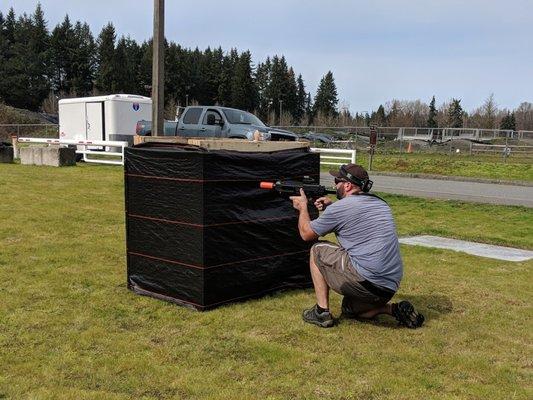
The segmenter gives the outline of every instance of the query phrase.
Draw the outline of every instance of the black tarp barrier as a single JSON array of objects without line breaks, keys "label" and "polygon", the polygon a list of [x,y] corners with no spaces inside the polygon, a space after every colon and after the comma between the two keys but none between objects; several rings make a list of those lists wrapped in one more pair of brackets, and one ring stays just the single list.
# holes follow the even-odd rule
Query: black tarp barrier
[{"label": "black tarp barrier", "polygon": [[[302,241],[297,229],[298,214],[288,199],[280,196],[277,192],[260,189],[259,182],[286,179],[298,180],[306,176],[319,180],[319,154],[309,152],[307,148],[269,152],[208,151],[197,147],[151,143],[125,149],[125,185],[128,288],[138,293],[170,301],[200,310],[212,308],[225,303],[262,295],[280,289],[306,287],[311,284],[308,264],[310,243]],[[316,207],[309,207],[311,218],[317,218]]]}]

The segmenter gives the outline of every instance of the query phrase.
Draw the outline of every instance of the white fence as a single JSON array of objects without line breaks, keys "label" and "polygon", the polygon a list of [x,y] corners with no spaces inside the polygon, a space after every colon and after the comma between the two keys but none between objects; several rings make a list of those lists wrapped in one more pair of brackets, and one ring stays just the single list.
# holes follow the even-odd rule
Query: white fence
[{"label": "white fence", "polygon": [[499,154],[503,156],[509,156],[512,154],[516,154],[529,155],[533,154],[533,146],[521,145],[495,145],[483,144],[471,143],[470,148],[470,154],[480,153]]},{"label": "white fence", "polygon": [[[488,129],[464,128],[434,128],[412,127],[377,127],[377,133],[378,139],[417,140],[442,142],[452,140],[461,139],[482,141],[500,138],[504,138],[520,140],[527,139],[533,139],[533,131],[522,130],[516,131],[510,130]],[[344,126],[339,127],[317,126],[276,126],[276,128],[288,129],[302,133],[307,132],[324,132],[332,134],[335,136],[351,136],[359,135],[368,137],[370,134],[370,127]]]},{"label": "white fence", "polygon": [[[21,143],[33,143],[63,146],[71,146],[75,145],[77,148],[76,153],[82,155],[85,162],[92,163],[115,165],[124,165],[124,149],[128,146],[128,142],[124,141],[95,141],[59,139],[33,138],[22,137],[16,139],[16,142]],[[120,149],[119,151],[114,151],[113,148]],[[102,157],[111,158],[115,159],[103,159]],[[18,154],[18,149],[16,149],[14,153]],[[98,158],[93,158],[95,156]]]},{"label": "white fence", "polygon": [[[313,152],[320,153],[320,165],[333,165],[337,166],[349,163],[356,163],[356,150],[335,149],[323,148],[309,148]],[[338,162],[343,159],[346,162]],[[328,161],[332,159],[334,161]],[[341,155],[344,154],[344,156]]]}]

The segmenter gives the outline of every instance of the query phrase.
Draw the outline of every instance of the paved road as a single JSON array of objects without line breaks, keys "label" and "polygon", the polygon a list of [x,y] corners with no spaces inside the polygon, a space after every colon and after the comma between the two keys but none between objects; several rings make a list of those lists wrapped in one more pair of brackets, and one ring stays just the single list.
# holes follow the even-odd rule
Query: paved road
[{"label": "paved road", "polygon": [[[373,191],[429,198],[450,199],[484,203],[508,205],[519,205],[529,207],[533,207],[533,187],[471,182],[452,181],[431,179],[377,175],[371,176],[374,182]],[[332,177],[327,173],[321,173],[321,183],[328,186],[332,184]]]}]

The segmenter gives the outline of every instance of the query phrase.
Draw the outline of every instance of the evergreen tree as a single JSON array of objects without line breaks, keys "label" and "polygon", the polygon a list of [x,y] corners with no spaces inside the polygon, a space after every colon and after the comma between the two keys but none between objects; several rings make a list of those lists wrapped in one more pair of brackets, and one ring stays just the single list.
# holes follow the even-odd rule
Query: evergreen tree
[{"label": "evergreen tree", "polygon": [[12,45],[15,43],[16,18],[16,16],[13,8],[11,7],[6,16],[4,23],[4,28],[3,33],[6,40]]},{"label": "evergreen tree", "polygon": [[276,120],[279,121],[280,117],[280,107],[282,112],[283,102],[285,97],[284,92],[285,81],[288,70],[286,62],[284,58],[280,58],[276,55],[272,58],[271,65],[270,81],[266,93],[266,97],[269,99],[270,111],[274,113]]},{"label": "evergreen tree", "polygon": [[438,126],[436,118],[437,116],[437,110],[435,104],[435,96],[433,96],[429,106],[429,112],[428,116],[427,125],[430,128],[437,128]]},{"label": "evergreen tree", "polygon": [[74,43],[75,45],[72,60],[72,70],[71,91],[77,96],[87,96],[93,91],[93,83],[95,72],[96,54],[96,45],[88,24],[77,21],[74,27]]},{"label": "evergreen tree", "polygon": [[232,106],[236,108],[248,111],[254,111],[258,102],[258,92],[253,79],[253,72],[251,62],[251,53],[247,51],[241,54],[236,64],[235,70],[232,82]]},{"label": "evergreen tree", "polygon": [[[4,26],[5,20],[3,15],[0,11],[0,76],[2,77],[6,76],[6,55],[8,47],[8,43],[5,37]],[[0,102],[5,102],[4,96],[6,95],[1,91],[4,89],[2,85],[1,78],[0,81]]]},{"label": "evergreen tree", "polygon": [[296,77],[293,68],[289,66],[288,72],[286,77],[286,81],[284,90],[285,96],[285,100],[283,106],[284,113],[290,113],[292,119],[291,123],[294,124],[298,121],[297,115],[298,99],[298,89]]},{"label": "evergreen tree", "polygon": [[280,122],[280,112],[285,113],[287,112],[293,115],[297,104],[297,86],[294,71],[288,67],[286,60],[283,56],[279,58],[276,54],[271,61],[269,84],[265,91],[265,97],[268,101],[270,111],[274,113],[276,119]]},{"label": "evergreen tree", "polygon": [[460,104],[461,100],[453,98],[451,102],[448,111],[448,123],[451,128],[459,128],[463,127],[463,110]]},{"label": "evergreen tree", "polygon": [[113,93],[116,89],[116,81],[115,52],[115,46],[116,36],[115,29],[112,23],[108,23],[102,30],[97,41],[97,71],[95,84],[98,91],[104,94],[108,94]]},{"label": "evergreen tree", "polygon": [[306,97],[305,112],[307,116],[310,120],[308,123],[310,123],[312,119],[313,109],[313,104],[312,97],[310,92],[308,92]]},{"label": "evergreen tree", "polygon": [[51,37],[51,50],[52,86],[57,93],[70,93],[72,88],[72,83],[74,75],[73,57],[76,51],[76,44],[74,30],[68,15],[66,15],[64,21],[56,26],[52,32]]},{"label": "evergreen tree", "polygon": [[139,92],[139,85],[136,79],[140,55],[140,49],[136,42],[128,37],[123,36],[118,40],[114,54],[113,62],[115,66],[114,71],[115,76],[114,81],[114,90],[123,93],[135,94]]},{"label": "evergreen tree", "polygon": [[44,15],[40,3],[38,3],[35,11],[31,19],[31,31],[28,43],[26,62],[26,72],[29,77],[28,95],[29,108],[34,110],[40,107],[43,101],[48,95],[50,88],[49,77],[50,79],[50,39]]},{"label": "evergreen tree", "polygon": [[[140,58],[138,68],[137,76],[137,80],[140,91],[139,93],[147,97],[151,97],[152,73],[152,40],[148,41],[144,41],[140,47]],[[165,79],[168,79],[172,77],[172,74],[165,73]],[[171,50],[169,48],[169,53]]]},{"label": "evergreen tree", "polygon": [[515,131],[516,130],[516,126],[515,113],[510,113],[512,112],[507,111],[506,115],[503,117],[500,125],[500,129],[505,130],[511,130]]},{"label": "evergreen tree", "polygon": [[365,125],[366,127],[370,126],[371,121],[371,117],[368,112],[366,112],[364,117]]},{"label": "evergreen tree", "polygon": [[16,107],[37,110],[48,93],[49,89],[47,73],[48,37],[44,15],[39,4],[31,17],[24,14],[17,20],[12,7],[4,20],[3,14],[0,19],[0,77],[0,98],[8,104]]},{"label": "evergreen tree", "polygon": [[[185,98],[185,92],[183,82],[184,76],[182,64],[183,64],[184,60],[181,47],[174,42],[170,42],[167,49],[165,49],[165,102],[179,104],[181,97]],[[151,78],[151,68],[149,71],[149,77]],[[151,81],[147,84],[151,86]],[[150,57],[150,63],[151,61],[151,55]]]},{"label": "evergreen tree", "polygon": [[378,126],[386,126],[387,124],[387,120],[384,107],[383,105],[380,105],[377,110],[376,112],[373,112],[370,118],[370,122]]},{"label": "evergreen tree", "polygon": [[27,39],[31,31],[31,22],[28,16],[25,14],[17,19],[11,8],[4,23],[5,27],[6,39],[8,40],[7,53],[5,56],[4,74],[0,80],[2,87],[1,92],[7,103],[12,106],[20,108],[27,108],[27,103],[26,97],[28,96],[27,88],[30,83],[26,68],[28,45]]},{"label": "evergreen tree", "polygon": [[338,114],[337,109],[338,100],[337,95],[337,91],[332,72],[328,70],[328,72],[321,80],[315,98],[314,106],[314,110],[313,110],[315,114],[319,112],[325,116],[332,117],[336,117]]},{"label": "evergreen tree", "polygon": [[220,77],[222,70],[223,51],[220,47],[216,49],[212,50],[208,47],[203,53],[202,72],[202,76],[204,92],[204,97],[203,104],[212,105],[217,102],[218,94],[218,89],[220,82]]},{"label": "evergreen tree", "polygon": [[[187,84],[186,90],[189,95],[189,104],[191,104],[191,101],[198,101],[201,105],[203,100],[204,86],[202,63],[203,55],[197,46],[193,51],[189,53],[188,61],[186,65],[188,70],[189,80]],[[231,82],[230,87],[231,89]]]},{"label": "evergreen tree", "polygon": [[8,13],[5,19],[2,14],[0,21],[0,88],[0,100],[2,100],[9,104],[10,91],[9,93],[11,83],[10,81],[11,65],[14,52],[14,33],[16,21],[13,7],[8,12]]},{"label": "evergreen tree", "polygon": [[239,57],[236,49],[231,49],[230,53],[225,56],[222,63],[222,70],[220,78],[220,83],[218,89],[218,103],[223,106],[232,106],[232,86],[233,76],[236,64]]},{"label": "evergreen tree", "polygon": [[303,79],[301,74],[299,74],[297,80],[297,101],[294,115],[294,119],[296,124],[300,124],[306,112],[307,93],[306,93]]},{"label": "evergreen tree", "polygon": [[7,104],[17,107],[37,110],[48,93],[49,89],[46,70],[47,66],[48,43],[48,34],[42,11],[39,4],[31,18],[24,14],[15,21],[15,12],[11,9],[7,16],[6,20],[2,22],[2,46],[4,51],[1,63],[2,77],[0,85],[0,97],[4,98]]},{"label": "evergreen tree", "polygon": [[270,83],[271,71],[272,67],[270,58],[267,56],[266,62],[258,64],[255,77],[256,85],[258,92],[258,113],[260,118],[265,121],[268,120],[268,115],[270,111],[271,101],[269,97],[268,90]]}]

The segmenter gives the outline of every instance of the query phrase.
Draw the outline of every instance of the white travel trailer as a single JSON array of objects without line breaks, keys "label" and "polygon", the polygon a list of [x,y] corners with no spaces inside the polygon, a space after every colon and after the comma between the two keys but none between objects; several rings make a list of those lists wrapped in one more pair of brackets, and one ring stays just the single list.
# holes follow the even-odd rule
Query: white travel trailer
[{"label": "white travel trailer", "polygon": [[152,106],[151,98],[136,95],[120,94],[103,96],[65,99],[59,100],[59,139],[106,141],[126,141],[132,144],[136,129],[136,125],[139,120],[151,120]]}]

